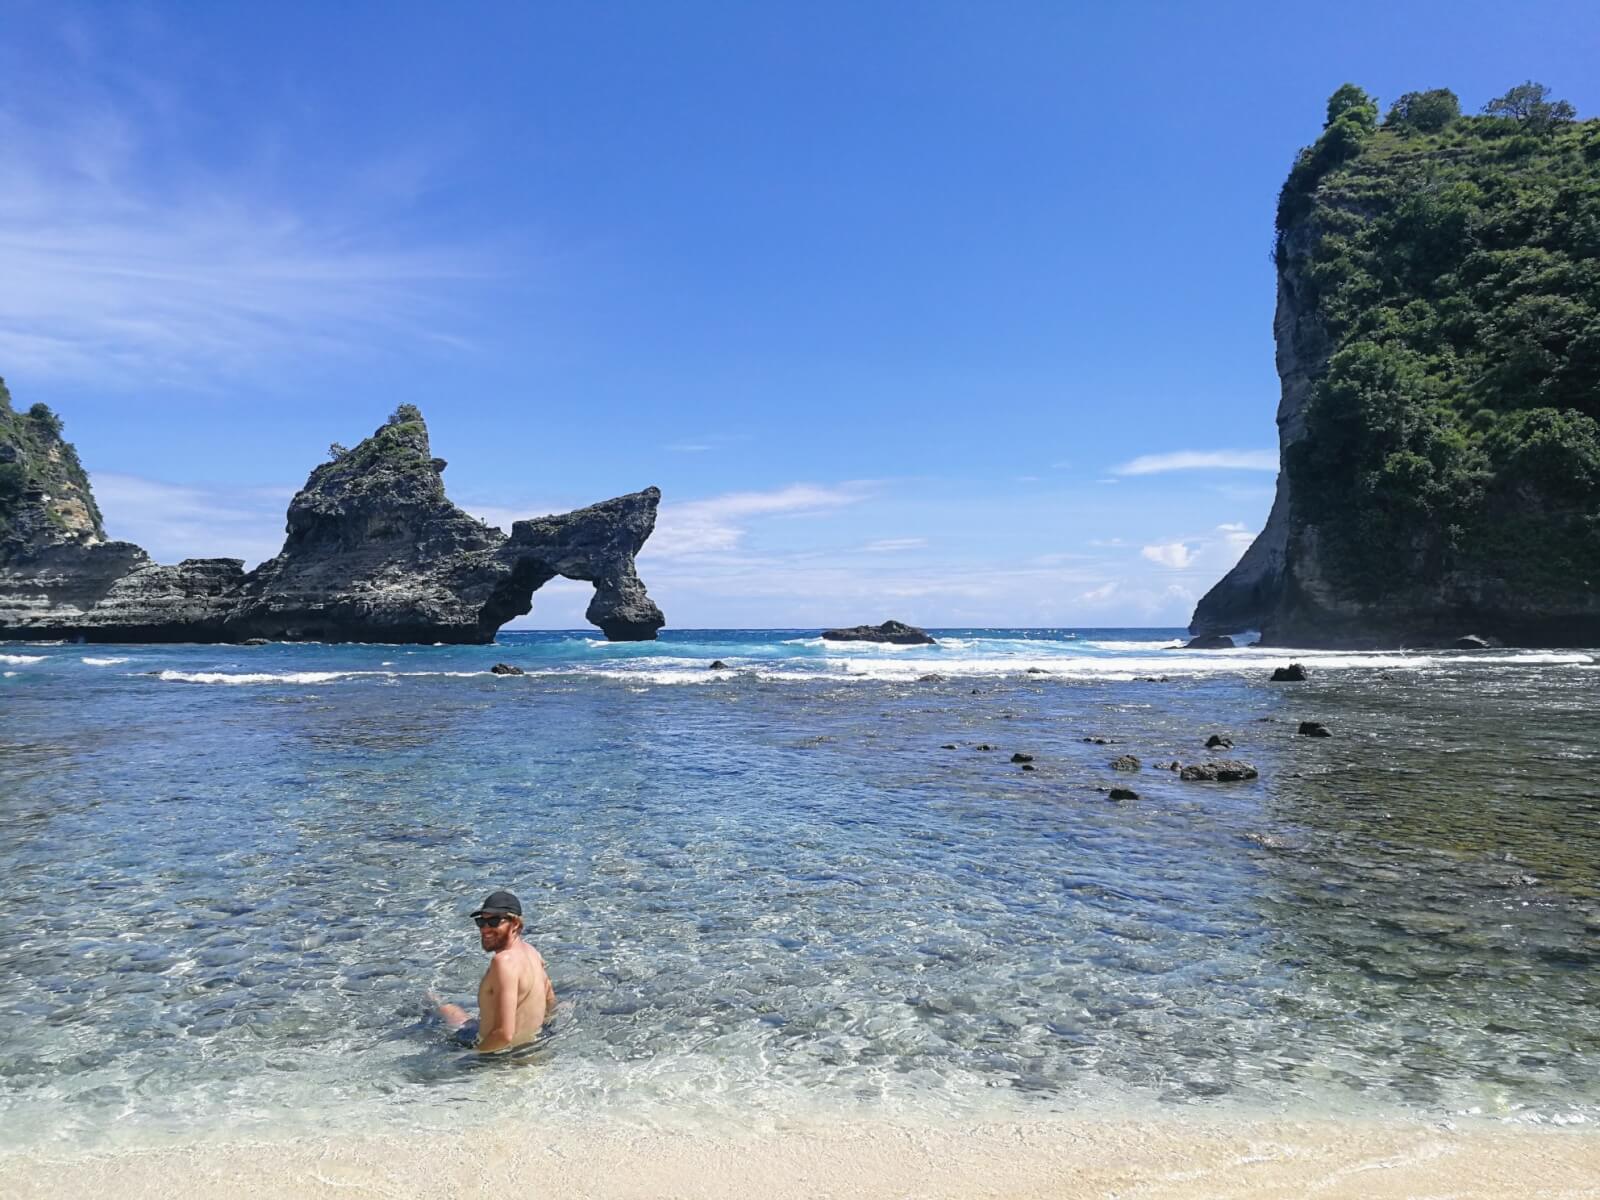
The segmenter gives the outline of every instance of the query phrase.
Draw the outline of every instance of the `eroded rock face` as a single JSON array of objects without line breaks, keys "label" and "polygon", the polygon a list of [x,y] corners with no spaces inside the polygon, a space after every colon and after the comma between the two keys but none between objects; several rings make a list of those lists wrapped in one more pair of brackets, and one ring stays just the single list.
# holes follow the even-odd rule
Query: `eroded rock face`
[{"label": "eroded rock face", "polygon": [[52,515],[49,496],[27,496],[7,510],[9,537],[0,548],[0,638],[78,638],[91,641],[220,641],[275,640],[485,643],[506,621],[531,609],[531,593],[557,575],[593,582],[596,590],[587,615],[611,640],[652,640],[665,621],[635,572],[634,558],[653,529],[660,493],[654,487],[564,515],[516,523],[511,537],[462,511],[447,498],[441,476],[445,461],[433,457],[420,411],[404,405],[372,437],[315,469],[289,506],[286,539],[281,553],[247,574],[237,559],[188,560],[176,566],[160,566],[131,543],[105,541],[86,484],[69,498],[94,520],[75,524]]}]

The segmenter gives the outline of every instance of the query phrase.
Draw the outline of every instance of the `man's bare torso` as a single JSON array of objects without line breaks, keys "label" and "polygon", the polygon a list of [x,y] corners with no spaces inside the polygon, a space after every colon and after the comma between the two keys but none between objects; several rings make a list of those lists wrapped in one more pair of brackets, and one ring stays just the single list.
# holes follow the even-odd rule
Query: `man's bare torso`
[{"label": "man's bare torso", "polygon": [[514,989],[516,998],[514,1029],[509,1045],[518,1045],[533,1041],[549,1015],[548,1004],[553,995],[542,957],[532,946],[518,939],[505,949],[496,953],[480,985],[478,996],[480,1017],[497,1012],[502,985]]}]

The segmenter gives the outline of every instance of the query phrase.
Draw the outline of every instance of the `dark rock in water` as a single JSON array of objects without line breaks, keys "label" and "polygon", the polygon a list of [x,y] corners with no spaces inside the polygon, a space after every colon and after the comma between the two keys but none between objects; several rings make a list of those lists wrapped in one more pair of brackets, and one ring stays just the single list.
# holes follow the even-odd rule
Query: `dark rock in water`
[{"label": "dark rock in water", "polygon": [[501,662],[494,665],[489,669],[492,674],[503,676],[518,675],[524,675],[525,671],[523,669],[513,665]]},{"label": "dark rock in water", "polygon": [[918,682],[931,683],[936,683],[945,682],[945,677],[936,673],[930,673],[918,677]]},{"label": "dark rock in water", "polygon": [[1139,758],[1130,754],[1125,754],[1111,761],[1110,766],[1113,770],[1135,772],[1140,770],[1142,765]]},{"label": "dark rock in water", "polygon": [[1046,675],[1052,673],[1045,669],[1036,667],[1030,667],[1026,669],[1025,673],[1035,675]]},{"label": "dark rock in water", "polygon": [[1123,787],[1112,787],[1109,792],[1109,798],[1116,801],[1138,800],[1140,798],[1138,793],[1132,789]]},{"label": "dark rock in water", "polygon": [[516,522],[510,537],[458,509],[446,496],[421,413],[405,404],[373,436],[316,468],[289,506],[286,541],[279,554],[246,575],[241,559],[191,559],[174,566],[157,565],[138,546],[107,540],[85,476],[56,422],[22,424],[0,391],[0,443],[49,485],[0,499],[0,638],[136,642],[194,641],[247,643],[256,640],[488,643],[507,620],[531,610],[531,593],[557,575],[593,583],[596,591],[586,616],[612,640],[651,640],[665,621],[636,575],[633,559],[653,529],[660,493],[652,488],[561,516]]},{"label": "dark rock in water", "polygon": [[1235,644],[1231,637],[1223,634],[1203,634],[1193,638],[1185,645],[1184,649],[1217,649],[1234,648]]},{"label": "dark rock in water", "polygon": [[1022,763],[1020,769],[1023,771],[1035,771],[1036,767],[1031,763]]},{"label": "dark rock in water", "polygon": [[1166,683],[1170,682],[1170,678],[1166,676],[1148,676],[1143,678],[1142,682],[1153,683]]},{"label": "dark rock in water", "polygon": [[1098,736],[1087,736],[1080,739],[1085,743],[1099,745],[1105,745],[1114,744],[1114,740]]},{"label": "dark rock in water", "polygon": [[1459,650],[1476,650],[1496,648],[1499,644],[1497,641],[1477,635],[1467,635],[1456,640],[1452,647]]},{"label": "dark rock in water", "polygon": [[1190,781],[1213,781],[1228,782],[1254,779],[1258,777],[1258,771],[1249,764],[1233,760],[1209,761],[1200,764],[1183,766],[1179,772],[1181,780]]},{"label": "dark rock in water", "polygon": [[1316,722],[1300,722],[1297,733],[1303,736],[1323,738],[1332,736],[1330,730],[1323,724]]},{"label": "dark rock in water", "polygon": [[260,646],[270,644],[269,640],[264,638],[247,638],[238,644],[245,646]]},{"label": "dark rock in water", "polygon": [[1176,760],[1165,763],[1157,763],[1153,764],[1155,769],[1169,770],[1175,772],[1180,770],[1182,764]]},{"label": "dark rock in water", "polygon": [[856,641],[899,644],[935,644],[935,639],[922,630],[895,620],[889,620],[878,626],[863,625],[854,627],[826,630],[821,635],[823,639],[834,641]]},{"label": "dark rock in water", "polygon": [[984,743],[974,746],[974,750],[979,751],[986,751],[984,752],[995,750],[992,745]]},{"label": "dark rock in water", "polygon": [[709,665],[708,669],[713,670],[726,670],[731,669],[723,660],[717,659]]},{"label": "dark rock in water", "polygon": [[956,744],[952,743],[942,744],[940,748],[946,750],[954,750],[958,748]]},{"label": "dark rock in water", "polygon": [[1230,737],[1213,733],[1206,741],[1204,746],[1208,749],[1229,749],[1233,748],[1233,743]]},{"label": "dark rock in water", "polygon": [[1011,757],[1011,762],[1016,763],[1028,763],[1034,760],[1034,755],[1021,752],[1016,752]]},{"label": "dark rock in water", "polygon": [[1275,668],[1271,677],[1271,682],[1294,682],[1305,681],[1308,677],[1308,670],[1299,663],[1292,663],[1285,667]]}]

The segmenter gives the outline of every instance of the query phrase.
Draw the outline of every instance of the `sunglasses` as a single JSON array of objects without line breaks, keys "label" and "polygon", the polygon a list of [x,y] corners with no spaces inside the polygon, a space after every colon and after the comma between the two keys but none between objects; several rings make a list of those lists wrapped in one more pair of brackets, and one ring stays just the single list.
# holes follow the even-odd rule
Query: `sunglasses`
[{"label": "sunglasses", "polygon": [[494,915],[490,916],[479,916],[472,918],[476,926],[480,928],[493,928],[514,918],[508,915]]}]

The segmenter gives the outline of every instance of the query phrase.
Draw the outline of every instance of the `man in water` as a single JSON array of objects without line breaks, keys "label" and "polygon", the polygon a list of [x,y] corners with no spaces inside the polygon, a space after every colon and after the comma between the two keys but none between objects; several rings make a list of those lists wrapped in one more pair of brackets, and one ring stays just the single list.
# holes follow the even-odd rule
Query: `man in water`
[{"label": "man in water", "polygon": [[520,937],[523,926],[521,902],[510,891],[497,891],[488,896],[481,907],[470,915],[478,928],[482,949],[493,956],[479,987],[479,1020],[474,1022],[463,1007],[439,1001],[431,992],[428,996],[447,1025],[480,1053],[490,1053],[533,1041],[553,1012],[557,1000],[540,953]]}]

